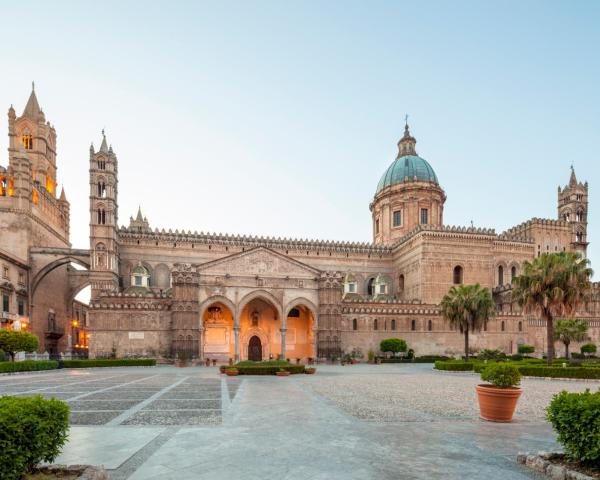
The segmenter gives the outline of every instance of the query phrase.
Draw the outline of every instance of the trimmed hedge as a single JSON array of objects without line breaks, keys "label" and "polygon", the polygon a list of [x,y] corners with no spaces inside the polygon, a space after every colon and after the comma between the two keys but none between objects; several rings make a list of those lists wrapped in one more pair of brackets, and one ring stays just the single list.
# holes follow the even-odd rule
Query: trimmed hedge
[{"label": "trimmed hedge", "polygon": [[395,357],[389,358],[379,357],[382,364],[383,363],[434,363],[437,361],[449,361],[453,359],[451,357],[434,355],[426,355],[428,356],[415,357],[411,358],[405,357]]},{"label": "trimmed hedge", "polygon": [[12,362],[4,362],[0,363],[0,373],[9,373],[16,372],[35,371],[48,370],[57,369],[60,363],[56,361],[34,360],[24,360],[26,361]]},{"label": "trimmed hedge", "polygon": [[471,362],[467,362],[459,360],[457,361],[449,360],[451,361],[435,361],[435,369],[439,370],[450,371],[473,371],[475,365]]},{"label": "trimmed hedge", "polygon": [[593,393],[588,390],[581,393],[571,393],[564,391],[554,396],[547,410],[547,419],[552,425],[558,436],[557,441],[563,445],[568,455],[574,459],[595,468],[600,468],[600,391]]},{"label": "trimmed hedge", "polygon": [[561,367],[535,366],[525,365],[518,367],[520,372],[524,376],[546,377],[559,378],[591,379],[600,379],[600,368],[580,367]]},{"label": "trimmed hedge", "polygon": [[33,397],[15,397],[5,396],[0,398],[0,471],[2,480],[18,480],[40,462],[53,462],[59,454],[67,439],[69,424],[69,408],[66,402],[55,399],[45,399],[40,395]]},{"label": "trimmed hedge", "polygon": [[137,366],[156,366],[156,359],[100,359],[96,360],[64,360],[59,363],[64,368],[81,368],[104,367],[114,367]]},{"label": "trimmed hedge", "polygon": [[232,367],[226,367],[225,370],[229,368],[234,368],[238,370],[239,375],[274,375],[282,369],[288,371],[292,374],[299,374],[304,373],[305,369],[305,365],[289,365],[285,366],[265,365],[249,365],[243,366],[236,365]]}]

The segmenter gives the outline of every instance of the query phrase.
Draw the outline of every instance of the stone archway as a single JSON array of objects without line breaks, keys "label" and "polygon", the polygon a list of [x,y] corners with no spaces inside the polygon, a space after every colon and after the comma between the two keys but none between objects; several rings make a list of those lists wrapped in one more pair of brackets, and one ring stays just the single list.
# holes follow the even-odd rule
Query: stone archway
[{"label": "stone archway", "polygon": [[253,338],[257,338],[259,340],[261,348],[261,360],[271,359],[271,347],[269,335],[263,330],[259,328],[249,328],[251,329],[244,330],[241,336],[241,343],[242,347],[241,352],[241,360],[251,360],[251,343]]},{"label": "stone archway", "polygon": [[248,343],[248,360],[255,361],[263,361],[262,352],[262,344],[259,336],[253,335],[250,339]]},{"label": "stone archway", "polygon": [[305,361],[316,358],[317,352],[317,341],[318,319],[317,308],[312,302],[305,298],[301,297],[293,300],[287,304],[284,310],[285,314],[285,325],[286,333],[285,337],[286,345],[285,349],[287,358]]}]

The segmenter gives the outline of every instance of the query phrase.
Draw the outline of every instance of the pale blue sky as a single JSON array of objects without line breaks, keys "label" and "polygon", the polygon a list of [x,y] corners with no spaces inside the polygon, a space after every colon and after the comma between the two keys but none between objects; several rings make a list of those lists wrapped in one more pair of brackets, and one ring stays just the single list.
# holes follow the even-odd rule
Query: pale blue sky
[{"label": "pale blue sky", "polygon": [[[406,112],[421,155],[430,162],[447,194],[445,224],[486,226],[501,231],[534,216],[556,218],[557,186],[567,183],[572,162],[580,179],[590,181],[589,241],[593,268],[600,259],[600,213],[598,150],[600,135],[600,1],[407,2],[110,2],[0,2],[0,108],[22,111],[34,79],[40,104],[58,132],[59,176],[72,206],[72,243],[79,247],[88,247],[88,150],[91,140],[98,147],[103,126],[119,158],[119,193],[120,223],[127,223],[140,204],[152,227],[313,238],[370,241],[372,221],[368,207],[380,176],[394,159]],[[0,150],[7,152],[6,117],[0,117]]]}]

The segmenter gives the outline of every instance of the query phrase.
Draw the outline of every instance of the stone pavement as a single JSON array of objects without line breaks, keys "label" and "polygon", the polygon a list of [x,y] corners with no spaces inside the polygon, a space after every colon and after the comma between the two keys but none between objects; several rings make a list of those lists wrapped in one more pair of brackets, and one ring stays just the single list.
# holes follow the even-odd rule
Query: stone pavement
[{"label": "stone pavement", "polygon": [[[431,371],[431,365],[359,365],[354,367],[319,366],[317,376],[299,375],[288,377],[222,377],[215,368],[198,367],[179,369],[173,367],[72,370],[0,378],[0,394],[41,394],[66,399],[73,408],[70,440],[57,462],[104,464],[113,479],[149,480],[154,479],[362,479],[528,479],[537,477],[516,463],[516,452],[556,449],[555,435],[544,421],[518,421],[512,424],[494,424],[475,419],[440,415],[423,417],[414,416],[405,421],[365,421],[347,413],[328,398],[317,394],[311,385],[318,379],[342,379],[356,375],[386,375],[386,381],[399,382],[406,373],[421,375],[426,382],[434,382],[444,374]],[[439,402],[444,402],[444,392],[440,392]],[[398,408],[415,408],[408,404]]]}]

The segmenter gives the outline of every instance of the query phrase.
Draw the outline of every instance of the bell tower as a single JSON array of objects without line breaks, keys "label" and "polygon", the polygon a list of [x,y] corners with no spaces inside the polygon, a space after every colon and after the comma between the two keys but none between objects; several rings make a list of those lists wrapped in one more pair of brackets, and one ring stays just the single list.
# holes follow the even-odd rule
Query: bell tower
[{"label": "bell tower", "polygon": [[568,185],[563,188],[558,187],[558,218],[570,224],[572,228],[572,234],[571,249],[580,252],[583,257],[586,257],[588,243],[587,238],[588,193],[588,182],[582,183],[577,181],[576,175],[573,166],[571,166],[571,173]]},{"label": "bell tower", "polygon": [[92,299],[96,298],[103,292],[118,290],[118,205],[117,201],[118,187],[118,160],[111,147],[108,147],[106,137],[103,129],[100,149],[96,152],[92,144],[90,148],[90,165],[89,169],[90,189],[90,275],[92,290]]}]

